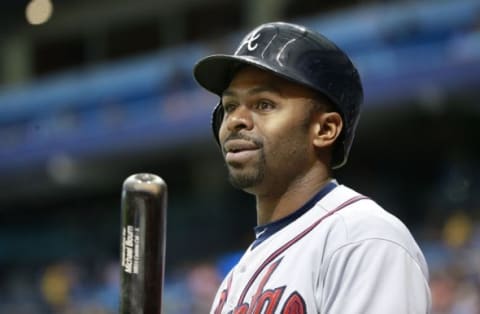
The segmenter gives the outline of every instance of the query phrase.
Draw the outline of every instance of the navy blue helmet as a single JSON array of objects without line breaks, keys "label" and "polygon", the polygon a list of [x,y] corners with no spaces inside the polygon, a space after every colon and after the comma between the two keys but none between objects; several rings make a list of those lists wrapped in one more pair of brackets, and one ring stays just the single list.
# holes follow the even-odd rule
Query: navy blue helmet
[{"label": "navy blue helmet", "polygon": [[[251,65],[271,72],[283,78],[310,88],[326,96],[333,104],[342,117],[344,126],[340,136],[335,143],[332,160],[332,168],[339,168],[346,163],[360,115],[360,106],[363,100],[363,90],[359,74],[357,70],[347,55],[332,42],[324,36],[304,27],[293,24],[281,22],[262,24],[245,36],[233,55],[223,54],[214,54],[201,59],[194,68],[194,77],[203,87],[221,97],[223,92],[229,85],[237,69],[242,65]],[[218,134],[223,119],[224,111],[220,102],[214,109],[212,117],[212,126],[215,139],[219,142]]]}]

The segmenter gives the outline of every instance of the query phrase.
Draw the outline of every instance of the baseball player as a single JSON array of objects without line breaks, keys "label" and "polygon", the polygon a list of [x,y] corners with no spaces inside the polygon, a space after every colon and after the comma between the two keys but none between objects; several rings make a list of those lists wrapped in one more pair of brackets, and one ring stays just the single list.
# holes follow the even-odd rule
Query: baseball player
[{"label": "baseball player", "polygon": [[213,112],[212,126],[215,138],[221,148],[232,184],[255,196],[258,225],[255,229],[256,239],[221,284],[212,306],[211,313],[349,313],[429,313],[431,304],[428,283],[428,270],[423,254],[405,225],[369,198],[339,183],[333,178],[332,169],[339,168],[346,163],[358,121],[363,92],[359,74],[347,55],[325,37],[301,26],[280,22],[261,25],[245,36],[233,55],[212,55],[200,60],[194,68],[194,76],[201,86],[221,97]]}]

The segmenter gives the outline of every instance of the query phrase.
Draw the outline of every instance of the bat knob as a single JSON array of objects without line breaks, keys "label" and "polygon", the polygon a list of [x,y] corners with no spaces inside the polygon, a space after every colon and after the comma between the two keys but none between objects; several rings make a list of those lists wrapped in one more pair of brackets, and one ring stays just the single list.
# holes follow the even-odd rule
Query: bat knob
[{"label": "bat knob", "polygon": [[134,192],[142,192],[154,195],[159,195],[163,194],[166,190],[167,186],[164,180],[160,177],[154,174],[146,173],[137,173],[139,174],[134,174],[130,176],[124,181],[123,186],[123,191]]}]

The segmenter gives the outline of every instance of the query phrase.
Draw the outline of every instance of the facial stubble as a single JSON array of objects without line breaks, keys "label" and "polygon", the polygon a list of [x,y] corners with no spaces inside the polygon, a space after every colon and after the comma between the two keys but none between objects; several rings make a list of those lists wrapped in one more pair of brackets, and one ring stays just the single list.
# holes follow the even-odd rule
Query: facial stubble
[{"label": "facial stubble", "polygon": [[257,185],[262,182],[265,176],[265,172],[266,160],[263,148],[259,149],[259,156],[257,161],[250,165],[251,171],[240,169],[240,165],[227,165],[229,182],[236,188],[241,189],[245,189],[253,187]]}]

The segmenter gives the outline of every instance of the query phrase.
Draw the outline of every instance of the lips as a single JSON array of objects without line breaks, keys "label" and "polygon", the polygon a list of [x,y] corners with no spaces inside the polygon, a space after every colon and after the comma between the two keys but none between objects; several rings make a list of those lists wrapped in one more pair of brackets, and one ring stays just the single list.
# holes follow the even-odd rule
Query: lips
[{"label": "lips", "polygon": [[234,140],[228,140],[224,145],[224,151],[227,153],[236,153],[241,151],[252,150],[258,149],[258,146],[254,143],[250,141],[241,139],[236,139]]},{"label": "lips", "polygon": [[259,147],[258,145],[250,141],[241,139],[233,139],[227,141],[224,145],[225,160],[229,163],[241,163],[246,161],[254,156]]}]

